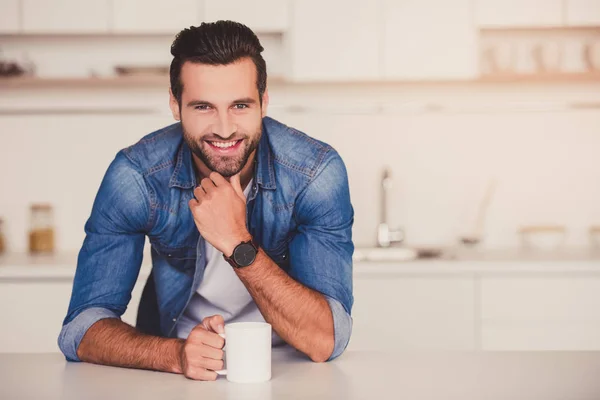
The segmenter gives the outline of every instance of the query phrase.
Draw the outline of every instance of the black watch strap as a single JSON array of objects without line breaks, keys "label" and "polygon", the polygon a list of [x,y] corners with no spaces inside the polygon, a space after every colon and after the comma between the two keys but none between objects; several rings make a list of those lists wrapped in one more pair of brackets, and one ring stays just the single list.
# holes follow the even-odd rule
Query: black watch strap
[{"label": "black watch strap", "polygon": [[[235,247],[230,257],[228,257],[223,254],[223,258],[234,268],[243,268],[251,265],[254,261],[258,252],[259,244],[252,238],[251,240],[242,242]],[[250,259],[247,258],[245,263],[243,264],[236,262],[236,251],[239,253],[242,247],[248,247],[243,245],[249,245],[253,248],[254,252],[254,256]]]}]

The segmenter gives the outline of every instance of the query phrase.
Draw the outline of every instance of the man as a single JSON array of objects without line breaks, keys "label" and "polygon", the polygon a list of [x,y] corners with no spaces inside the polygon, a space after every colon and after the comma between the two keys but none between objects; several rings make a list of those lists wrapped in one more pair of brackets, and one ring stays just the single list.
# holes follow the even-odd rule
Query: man
[{"label": "man", "polygon": [[[341,355],[350,339],[351,328],[353,243],[351,237],[353,217],[345,165],[332,147],[267,117],[268,96],[266,67],[258,37],[244,25],[226,20],[182,30],[172,45],[170,105],[174,118],[179,122],[143,137],[138,143],[119,152],[105,174],[85,228],[86,237],[80,251],[71,300],[57,343],[68,360],[181,373],[190,379],[214,380],[223,365],[223,339],[219,336],[225,323],[240,321],[265,321],[272,324],[274,344],[283,341],[320,363]],[[135,328],[121,321],[138,275],[146,236],[151,242],[153,268],[142,294]]]}]

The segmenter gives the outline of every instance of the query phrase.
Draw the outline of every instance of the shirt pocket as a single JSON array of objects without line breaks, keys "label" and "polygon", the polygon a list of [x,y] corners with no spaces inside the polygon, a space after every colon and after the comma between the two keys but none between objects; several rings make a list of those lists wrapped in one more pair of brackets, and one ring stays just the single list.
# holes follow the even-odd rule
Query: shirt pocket
[{"label": "shirt pocket", "polygon": [[152,252],[159,257],[166,261],[166,263],[174,268],[187,273],[194,273],[197,255],[195,247],[182,247],[176,248],[162,245],[158,243],[152,243]]},{"label": "shirt pocket", "polygon": [[272,249],[263,249],[275,263],[281,268],[286,271],[288,271],[290,266],[289,261],[289,244],[292,239],[286,239],[283,243],[279,245]]}]

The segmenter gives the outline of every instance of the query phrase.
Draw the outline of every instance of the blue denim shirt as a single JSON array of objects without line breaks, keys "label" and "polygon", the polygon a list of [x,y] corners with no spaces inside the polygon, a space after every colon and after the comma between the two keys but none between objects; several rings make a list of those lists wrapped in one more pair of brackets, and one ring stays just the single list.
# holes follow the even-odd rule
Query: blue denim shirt
[{"label": "blue denim shirt", "polygon": [[[199,234],[188,206],[197,182],[190,149],[183,139],[181,125],[177,123],[145,136],[134,145],[120,151],[108,168],[95,199],[91,215],[85,225],[86,236],[79,254],[70,303],[58,340],[59,347],[69,361],[79,361],[77,349],[87,329],[102,318],[119,318],[125,312],[140,270],[146,236],[151,244],[152,270],[144,288],[139,306],[136,327],[139,331],[163,337],[176,337],[176,324],[203,278],[206,262],[203,239]],[[351,310],[353,302],[352,285],[352,256],[354,249],[351,235],[354,213],[350,200],[347,172],[340,156],[332,147],[266,116],[263,120],[262,135],[256,154],[253,185],[247,200],[247,226],[251,234],[275,263],[298,282],[323,294],[331,309],[334,321],[335,345],[330,360],[340,355],[348,344],[352,327]]]}]

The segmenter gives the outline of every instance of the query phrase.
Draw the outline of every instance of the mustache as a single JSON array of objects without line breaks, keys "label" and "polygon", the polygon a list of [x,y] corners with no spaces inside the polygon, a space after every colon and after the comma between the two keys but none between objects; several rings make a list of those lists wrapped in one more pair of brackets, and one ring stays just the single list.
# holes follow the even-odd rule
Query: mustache
[{"label": "mustache", "polygon": [[217,135],[211,135],[213,136],[205,137],[201,138],[201,140],[206,141],[224,141],[222,142],[231,141],[236,141],[240,140],[247,139],[247,135],[241,136],[231,137],[227,138],[223,138]]}]

